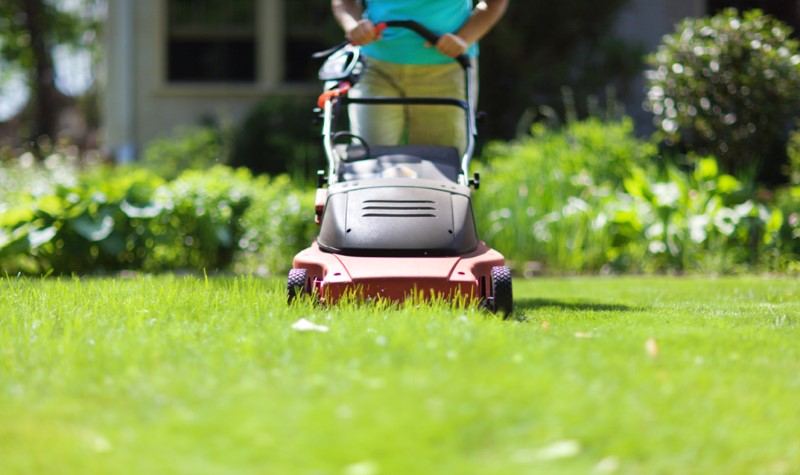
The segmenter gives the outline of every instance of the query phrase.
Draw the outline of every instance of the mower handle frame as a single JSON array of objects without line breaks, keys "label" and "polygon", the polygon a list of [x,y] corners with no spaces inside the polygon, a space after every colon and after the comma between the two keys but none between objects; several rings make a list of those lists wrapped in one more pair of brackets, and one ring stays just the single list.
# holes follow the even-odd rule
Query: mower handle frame
[{"label": "mower handle frame", "polygon": [[[463,100],[454,98],[442,97],[373,97],[351,98],[345,93],[341,95],[335,94],[328,97],[319,105],[322,112],[323,125],[322,130],[325,152],[328,159],[328,184],[338,182],[336,175],[337,162],[342,160],[335,151],[333,134],[334,110],[348,104],[379,105],[436,105],[457,107],[463,110],[465,114],[466,136],[465,148],[460,161],[461,170],[459,176],[459,182],[464,185],[469,185],[470,181],[468,177],[470,165],[475,149],[477,138],[477,124],[475,108],[475,86],[472,72],[473,66],[471,58],[463,54],[454,59],[461,67],[464,74],[465,88],[465,96]],[[403,28],[416,32],[420,37],[433,44],[437,42],[440,36],[418,22],[411,20],[392,20],[375,24],[379,32],[391,27]],[[346,42],[325,52],[331,54],[351,43]],[[350,88],[352,84],[346,83],[346,89]]]}]

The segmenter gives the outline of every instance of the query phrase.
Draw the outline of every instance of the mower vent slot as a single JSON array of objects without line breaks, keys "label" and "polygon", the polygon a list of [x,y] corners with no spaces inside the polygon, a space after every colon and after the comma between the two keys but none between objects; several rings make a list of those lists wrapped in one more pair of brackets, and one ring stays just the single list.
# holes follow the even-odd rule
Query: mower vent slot
[{"label": "mower vent slot", "polygon": [[361,209],[366,210],[433,210],[437,209],[433,207],[413,206],[399,206],[395,207],[389,206],[366,206]]},{"label": "mower vent slot", "polygon": [[436,217],[436,211],[435,202],[431,200],[364,200],[362,208],[363,213],[361,217],[382,217],[397,218],[408,217],[412,218],[417,217]]},{"label": "mower vent slot", "polygon": [[431,200],[365,200],[364,203],[377,203],[398,204],[432,204],[435,202]]},{"label": "mower vent slot", "polygon": [[393,214],[387,213],[383,214],[375,213],[369,213],[362,216],[363,217],[376,217],[399,218],[406,218],[427,217],[434,218],[437,216],[433,214]]}]

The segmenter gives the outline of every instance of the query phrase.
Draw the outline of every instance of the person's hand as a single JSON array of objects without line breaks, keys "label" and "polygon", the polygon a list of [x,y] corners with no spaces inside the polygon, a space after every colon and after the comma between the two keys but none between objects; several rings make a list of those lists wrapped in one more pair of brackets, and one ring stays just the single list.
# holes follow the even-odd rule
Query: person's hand
[{"label": "person's hand", "polygon": [[462,38],[457,35],[449,33],[446,33],[440,37],[435,46],[437,50],[448,57],[455,58],[465,53],[469,47],[469,44]]},{"label": "person's hand", "polygon": [[381,39],[381,35],[372,21],[365,19],[361,19],[356,25],[356,26],[346,33],[346,37],[354,46],[363,46],[374,41]]}]

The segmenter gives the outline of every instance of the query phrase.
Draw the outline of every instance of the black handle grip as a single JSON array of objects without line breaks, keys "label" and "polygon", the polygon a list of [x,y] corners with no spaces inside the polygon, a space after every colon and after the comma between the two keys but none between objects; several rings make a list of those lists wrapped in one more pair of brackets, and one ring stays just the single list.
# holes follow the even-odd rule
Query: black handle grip
[{"label": "black handle grip", "polygon": [[[423,25],[413,20],[394,20],[379,23],[379,25],[385,25],[385,27],[399,27],[408,29],[413,31],[433,45],[441,38],[435,33]],[[471,66],[471,62],[468,56],[463,54],[454,59],[465,69],[469,69]]]}]

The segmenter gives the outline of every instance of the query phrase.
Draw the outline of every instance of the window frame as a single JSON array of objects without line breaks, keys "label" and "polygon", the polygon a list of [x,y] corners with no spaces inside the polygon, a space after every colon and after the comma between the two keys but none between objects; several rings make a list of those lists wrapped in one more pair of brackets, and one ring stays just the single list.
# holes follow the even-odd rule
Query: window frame
[{"label": "window frame", "polygon": [[283,0],[254,0],[256,17],[255,42],[256,55],[255,62],[255,79],[251,82],[239,82],[217,81],[212,82],[192,81],[181,82],[168,80],[169,16],[169,3],[164,0],[150,0],[158,2],[157,28],[156,26],[158,47],[155,56],[156,65],[154,69],[158,85],[156,95],[179,96],[194,96],[198,95],[215,96],[221,95],[235,97],[260,95],[265,93],[284,88],[282,81],[284,66],[284,27],[281,20],[284,15]]}]

